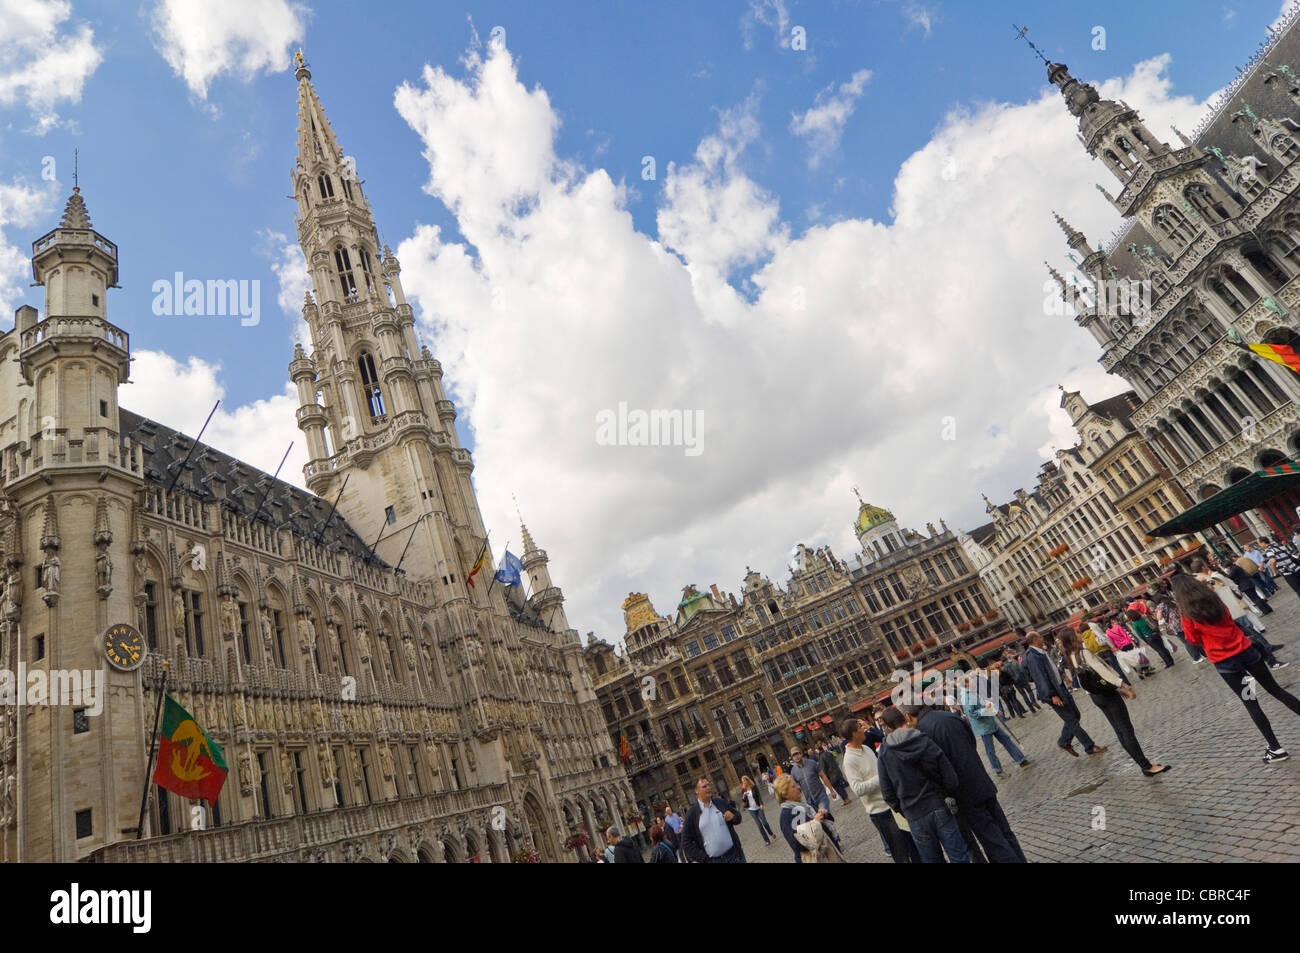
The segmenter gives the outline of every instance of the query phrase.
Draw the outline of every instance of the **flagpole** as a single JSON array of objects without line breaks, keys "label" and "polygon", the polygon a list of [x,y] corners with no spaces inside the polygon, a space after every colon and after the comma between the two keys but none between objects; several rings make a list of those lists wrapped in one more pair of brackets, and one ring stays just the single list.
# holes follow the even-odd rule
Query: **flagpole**
[{"label": "flagpole", "polygon": [[471,588],[473,587],[472,580],[474,573],[474,568],[478,566],[486,551],[488,544],[489,534],[485,533],[485,537],[483,545],[471,568],[469,575],[466,580],[469,584]]},{"label": "flagpole", "polygon": [[[494,585],[496,576],[494,571],[486,596],[490,596],[490,594]],[[509,543],[507,543],[503,550],[503,553],[508,552],[508,547]]]},{"label": "flagpole", "polygon": [[136,831],[136,840],[141,839],[149,789],[156,755],[158,726],[169,665],[168,660],[163,660],[163,671],[158,686],[158,695],[156,703],[154,723],[151,735],[150,754],[141,801],[138,824]]}]

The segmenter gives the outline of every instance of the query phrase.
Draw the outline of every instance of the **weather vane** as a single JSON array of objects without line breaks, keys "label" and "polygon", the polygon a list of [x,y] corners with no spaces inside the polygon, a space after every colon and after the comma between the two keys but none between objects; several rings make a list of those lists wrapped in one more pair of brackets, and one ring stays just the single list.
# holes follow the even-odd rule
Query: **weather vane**
[{"label": "weather vane", "polygon": [[1051,65],[1049,60],[1027,36],[1028,26],[1022,27],[1016,26],[1013,22],[1013,27],[1016,31],[1016,36],[1024,40],[1027,44],[1042,61],[1047,65]]}]

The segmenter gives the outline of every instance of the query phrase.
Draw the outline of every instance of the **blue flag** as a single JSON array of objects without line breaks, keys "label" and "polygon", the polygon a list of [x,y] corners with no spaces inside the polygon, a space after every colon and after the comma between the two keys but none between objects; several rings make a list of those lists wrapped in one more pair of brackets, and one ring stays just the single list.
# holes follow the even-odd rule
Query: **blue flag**
[{"label": "blue flag", "polygon": [[521,574],[523,567],[521,561],[506,549],[501,564],[494,576],[496,581],[508,586],[518,585],[521,580]]}]

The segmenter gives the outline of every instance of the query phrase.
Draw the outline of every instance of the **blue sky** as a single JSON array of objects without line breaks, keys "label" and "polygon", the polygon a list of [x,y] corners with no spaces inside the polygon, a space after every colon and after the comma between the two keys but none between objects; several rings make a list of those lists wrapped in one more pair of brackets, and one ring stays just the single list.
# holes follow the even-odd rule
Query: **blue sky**
[{"label": "blue sky", "polygon": [[[917,526],[940,515],[969,526],[980,520],[979,490],[997,497],[1031,484],[1040,446],[1061,435],[1039,396],[1073,374],[1097,379],[1090,338],[1065,324],[1051,365],[1030,370],[966,431],[982,437],[937,469],[962,478],[931,474],[925,490],[896,476],[928,454],[884,449],[890,402],[944,371],[919,364],[866,409],[848,410],[845,397],[778,346],[763,348],[746,328],[783,261],[816,251],[809,237],[862,230],[861,257],[842,239],[837,275],[867,274],[896,251],[906,262],[968,254],[955,220],[928,235],[893,219],[935,190],[911,179],[936,155],[959,155],[965,183],[1044,219],[1057,206],[1099,241],[1119,222],[1092,189],[1106,172],[1088,160],[1051,104],[1043,68],[1010,25],[1027,22],[1031,39],[1085,80],[1117,82],[1137,109],[1192,124],[1202,102],[1232,78],[1279,14],[1279,1],[1063,4],[761,0],[750,2],[380,4],[233,2],[213,11],[179,0],[122,3],[3,0],[3,18],[26,62],[62,51],[39,68],[7,64],[0,78],[0,303],[44,305],[14,263],[55,221],[71,187],[73,148],[81,150],[81,185],[96,228],[120,245],[122,289],[109,297],[110,312],[155,380],[122,392],[122,404],[194,431],[219,392],[232,416],[218,429],[228,448],[272,469],[295,430],[264,425],[291,405],[282,397],[300,291],[289,313],[277,305],[285,240],[294,234],[288,173],[295,159],[296,91],[288,54],[301,44],[341,146],[356,162],[384,238],[400,253],[420,314],[464,299],[444,291],[458,273],[449,248],[476,259],[480,232],[424,190],[432,176],[416,114],[496,149],[513,149],[514,117],[541,108],[559,129],[541,151],[576,170],[576,180],[612,182],[609,222],[628,215],[638,247],[623,265],[668,244],[690,291],[698,315],[664,320],[661,338],[606,335],[581,364],[530,365],[531,339],[550,320],[570,351],[587,348],[581,287],[569,295],[569,312],[523,311],[507,329],[526,356],[502,358],[483,318],[465,312],[422,332],[447,367],[463,437],[496,467],[483,507],[497,543],[516,535],[508,490],[517,490],[533,531],[571,575],[557,580],[606,628],[618,627],[610,601],[654,583],[662,611],[685,582],[734,587],[747,561],[777,576],[790,543],[846,545],[853,482]],[[662,372],[640,392],[688,406],[706,406],[705,370],[726,369],[732,396],[779,392],[794,426],[762,456],[763,429],[732,445],[721,435],[704,471],[655,459],[649,481],[642,459],[615,453],[586,470],[544,457],[549,407],[578,407],[582,394],[563,390],[594,368],[632,359],[634,350]],[[237,318],[154,316],[151,283],[179,271],[187,277],[261,280],[262,323],[242,328]],[[1047,184],[1053,169],[964,172],[1004,146],[998,123],[1033,134],[1036,108],[1061,126],[1053,136],[1082,174]],[[845,336],[864,356],[839,375],[885,378],[852,315],[828,312],[794,340]],[[1008,220],[1004,254],[1024,266],[1030,301],[1040,296],[1041,260],[1065,253]],[[708,229],[693,219],[688,195],[761,238],[730,237],[710,278]],[[509,75],[491,81],[463,58],[477,48],[480,67],[494,27],[504,27]],[[607,487],[600,523],[623,514],[622,537],[584,533],[591,480]],[[440,68],[465,107],[460,115],[426,96],[425,64]],[[987,375],[1007,376],[992,353],[963,366],[973,388]],[[925,329],[923,306],[904,327],[943,348],[946,323]],[[530,436],[497,427],[487,414],[528,418]],[[434,183],[472,205],[471,182]],[[953,214],[990,215],[970,192]],[[728,156],[711,166],[697,150],[712,141]],[[44,157],[55,157],[58,184],[41,181]],[[414,97],[404,116],[393,100],[403,83]],[[642,179],[643,156],[655,157],[656,179]],[[793,28],[805,30],[806,50],[790,49]],[[712,418],[730,434],[742,429],[717,410]],[[990,321],[982,342],[1012,333]],[[680,358],[693,350],[714,355],[697,366]],[[1105,28],[1105,51],[1092,50],[1095,26]],[[515,371],[543,379],[546,386],[521,385]],[[981,271],[974,259],[949,287]],[[863,297],[863,323],[881,296]]]}]

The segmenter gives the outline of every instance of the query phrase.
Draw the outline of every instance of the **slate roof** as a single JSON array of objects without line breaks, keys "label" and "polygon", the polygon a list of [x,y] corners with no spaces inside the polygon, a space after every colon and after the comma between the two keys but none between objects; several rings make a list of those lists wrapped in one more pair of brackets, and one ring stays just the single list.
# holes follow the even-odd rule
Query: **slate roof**
[{"label": "slate roof", "polygon": [[[299,538],[312,539],[319,533],[319,542],[328,548],[365,559],[370,551],[370,542],[363,540],[337,511],[330,515],[332,501],[323,499],[210,447],[172,429],[121,407],[119,413],[121,433],[140,444],[142,469],[148,483],[166,488],[189,453],[184,472],[177,479],[174,492],[184,490],[205,501],[218,501],[214,483],[224,482],[225,493],[219,504],[245,518],[252,518],[264,493],[267,497],[258,514],[258,521],[275,529],[286,528]],[[376,556],[370,561],[376,565],[388,565]],[[328,518],[328,524],[321,533],[321,527]]]}]

